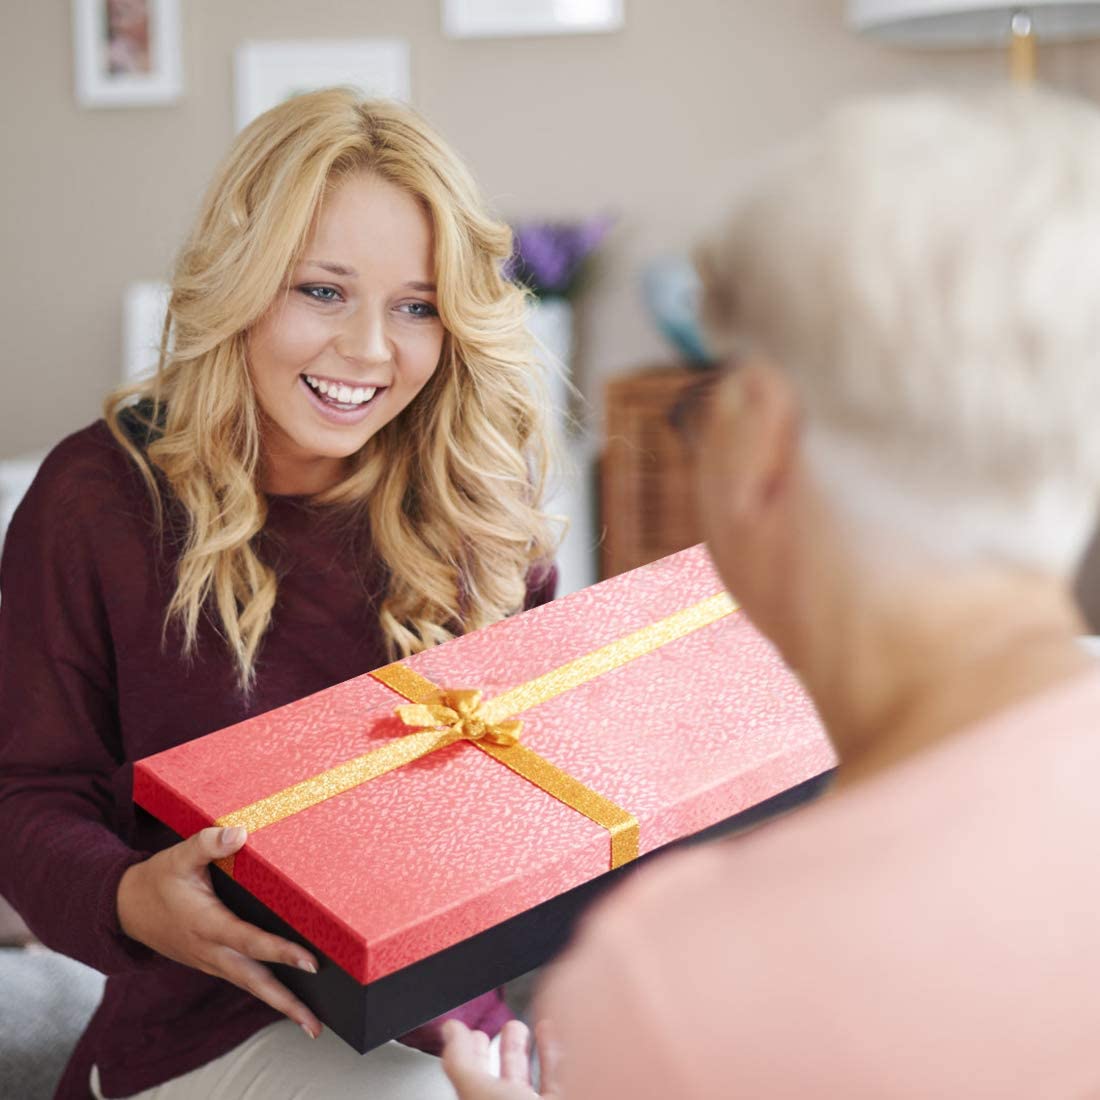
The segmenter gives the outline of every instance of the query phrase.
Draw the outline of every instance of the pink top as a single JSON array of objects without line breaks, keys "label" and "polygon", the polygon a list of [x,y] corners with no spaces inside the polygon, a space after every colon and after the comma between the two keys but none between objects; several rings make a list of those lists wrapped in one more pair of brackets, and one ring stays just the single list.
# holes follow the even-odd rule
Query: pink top
[{"label": "pink top", "polygon": [[666,860],[646,870],[597,910],[549,981],[539,1009],[557,1023],[568,1056],[565,1068],[567,1100],[692,1100],[696,1098],[986,1098],[1032,1100],[1100,1095],[1100,728],[1100,670],[1037,697],[883,773],[745,838]]}]

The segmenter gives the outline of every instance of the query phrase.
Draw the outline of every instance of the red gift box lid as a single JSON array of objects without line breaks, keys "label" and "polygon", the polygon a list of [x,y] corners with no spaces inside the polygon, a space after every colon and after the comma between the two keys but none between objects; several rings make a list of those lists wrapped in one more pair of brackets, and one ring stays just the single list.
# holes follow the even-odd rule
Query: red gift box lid
[{"label": "red gift box lid", "polygon": [[[374,981],[609,871],[609,831],[468,742],[459,741],[257,829],[233,861],[232,877],[360,982]],[[746,617],[729,601],[713,620],[519,712],[522,744],[637,819],[641,855],[724,820],[835,766],[835,754],[800,683]],[[414,733],[395,713],[407,698],[371,673],[140,761],[134,771],[134,800],[184,837],[251,805]],[[646,638],[688,608],[721,604],[722,585],[704,548],[698,546],[416,655],[401,663],[441,688],[475,688],[491,699],[644,631]]]}]

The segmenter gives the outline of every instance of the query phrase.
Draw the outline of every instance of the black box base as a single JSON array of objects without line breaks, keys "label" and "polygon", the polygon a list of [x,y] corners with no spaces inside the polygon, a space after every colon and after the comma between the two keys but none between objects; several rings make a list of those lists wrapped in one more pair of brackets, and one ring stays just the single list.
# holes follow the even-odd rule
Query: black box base
[{"label": "black box base", "polygon": [[317,958],[320,969],[315,976],[277,963],[271,966],[277,976],[333,1031],[362,1054],[546,963],[566,944],[579,917],[596,898],[647,861],[685,845],[710,840],[739,831],[818,796],[834,774],[830,770],[692,836],[656,850],[418,962],[367,985],[358,982],[214,864],[210,868],[216,894],[243,920],[308,948]]}]

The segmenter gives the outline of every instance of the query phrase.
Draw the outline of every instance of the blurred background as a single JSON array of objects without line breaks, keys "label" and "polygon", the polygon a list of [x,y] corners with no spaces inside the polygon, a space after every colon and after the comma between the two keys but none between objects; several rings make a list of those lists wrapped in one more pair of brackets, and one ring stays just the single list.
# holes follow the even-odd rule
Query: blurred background
[{"label": "blurred background", "polygon": [[[983,0],[767,0],[402,0],[314,0],[307,8],[292,0],[51,0],[8,10],[2,49],[3,253],[0,319],[8,339],[0,407],[0,531],[43,452],[97,416],[102,398],[122,377],[147,367],[157,332],[158,292],[215,167],[241,123],[290,93],[326,83],[345,82],[408,99],[463,153],[498,213],[519,228],[600,226],[605,232],[566,292],[531,321],[552,355],[563,360],[582,400],[558,396],[577,420],[568,450],[576,461],[553,504],[573,521],[563,560],[564,587],[570,590],[696,541],[694,520],[677,484],[679,454],[663,430],[663,413],[683,384],[685,365],[700,353],[689,327],[693,288],[685,260],[700,233],[722,213],[736,184],[776,144],[805,129],[840,99],[863,92],[920,85],[947,86],[1008,77],[1008,47],[988,43],[925,47],[858,32],[904,25],[914,11],[1017,7]],[[1042,78],[1054,86],[1094,97],[1100,92],[1100,45],[1082,24],[1071,42],[1045,42],[1041,54]],[[1092,9],[1093,4],[1032,4],[1035,9]]]},{"label": "blurred background", "polygon": [[[1033,13],[1040,30],[1039,70],[1046,84],[1093,99],[1100,97],[1100,49],[1092,3],[1009,4],[939,0],[543,0],[159,0],[46,0],[6,5],[0,48],[0,133],[4,134],[0,322],[7,341],[0,372],[0,534],[42,455],[61,438],[97,418],[104,395],[124,378],[149,368],[164,280],[214,169],[243,121],[288,94],[326,83],[351,83],[409,100],[463,154],[498,214],[517,227],[532,270],[556,247],[567,252],[567,278],[547,281],[531,324],[580,393],[560,389],[555,400],[574,466],[558,488],[555,505],[573,521],[563,560],[564,589],[571,590],[699,541],[695,518],[682,490],[682,458],[664,419],[685,384],[707,367],[694,325],[692,275],[685,261],[699,235],[722,214],[736,186],[772,148],[809,127],[840,100],[858,93],[923,86],[947,88],[1009,77],[1008,25],[1015,8]],[[7,961],[50,979],[0,1001],[0,1036],[11,1040],[30,1007],[28,1072],[49,1078],[96,987],[94,974],[57,987],[57,966],[21,952]],[[1093,555],[1084,571],[1080,595],[1091,613],[1100,607],[1100,568]],[[918,48],[925,12],[934,12],[943,35]],[[964,23],[976,9],[999,20],[994,32]],[[12,1095],[32,1096],[49,1086],[26,1079]]]},{"label": "blurred background", "polygon": [[[1008,76],[1007,47],[916,48],[860,33],[843,0],[407,0],[399,4],[368,0],[233,0],[52,0],[10,6],[5,20],[0,111],[5,138],[0,321],[7,336],[0,429],[0,532],[39,457],[63,436],[95,419],[105,392],[148,360],[157,295],[213,170],[242,122],[281,97],[321,83],[348,82],[401,95],[427,116],[464,155],[499,214],[515,225],[609,225],[569,294],[566,330],[555,306],[534,323],[553,354],[561,355],[584,400],[571,409],[580,422],[569,450],[578,462],[555,504],[574,522],[563,571],[570,590],[696,539],[683,494],[669,493],[679,456],[663,433],[663,410],[681,386],[692,339],[680,320],[693,292],[684,265],[695,239],[722,213],[737,182],[775,145],[810,126],[837,101],[859,92],[923,85],[946,87]],[[1100,93],[1100,40],[1043,43],[1041,77],[1053,85],[1092,97]],[[945,8],[945,0],[871,0],[871,9]],[[599,467],[609,434],[615,441],[601,477]],[[639,379],[639,371],[658,366],[672,371]]]}]

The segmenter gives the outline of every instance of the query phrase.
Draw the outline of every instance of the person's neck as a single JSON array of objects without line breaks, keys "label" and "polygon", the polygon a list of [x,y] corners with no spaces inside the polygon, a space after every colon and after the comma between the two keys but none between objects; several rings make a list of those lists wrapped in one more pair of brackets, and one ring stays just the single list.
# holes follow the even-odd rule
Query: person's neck
[{"label": "person's neck", "polygon": [[264,492],[275,496],[318,496],[339,483],[345,475],[346,460],[326,457],[321,457],[305,460],[298,458],[290,460],[283,456],[269,452],[264,461],[261,483]]},{"label": "person's neck", "polygon": [[893,584],[870,584],[850,600],[834,599],[833,615],[822,617],[823,629],[832,633],[803,649],[820,657],[798,669],[825,722],[841,759],[840,782],[845,785],[867,777],[974,724],[1087,670],[1092,661],[1076,640],[1083,626],[1067,588],[1055,580],[1011,571],[984,570],[974,573],[939,571]]}]

